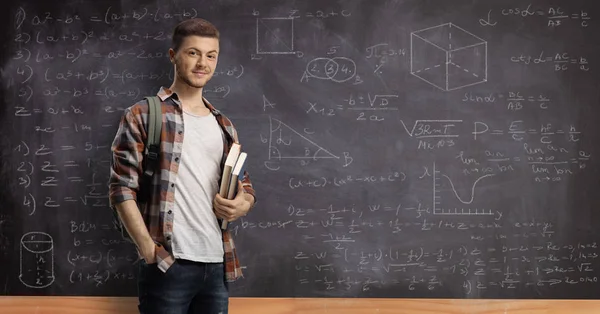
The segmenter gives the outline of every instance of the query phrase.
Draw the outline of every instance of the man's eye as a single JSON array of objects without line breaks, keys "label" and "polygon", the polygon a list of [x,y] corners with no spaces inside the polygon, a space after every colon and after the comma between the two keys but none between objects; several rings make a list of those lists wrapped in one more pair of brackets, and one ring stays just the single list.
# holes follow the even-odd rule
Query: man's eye
[{"label": "man's eye", "polygon": [[196,55],[197,53],[194,51],[192,51],[188,54],[192,55]]}]

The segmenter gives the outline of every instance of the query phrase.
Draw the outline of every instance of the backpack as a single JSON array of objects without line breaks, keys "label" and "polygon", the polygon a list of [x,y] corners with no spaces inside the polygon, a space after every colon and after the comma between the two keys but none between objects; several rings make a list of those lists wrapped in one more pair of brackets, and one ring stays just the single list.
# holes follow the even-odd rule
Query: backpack
[{"label": "backpack", "polygon": [[148,194],[149,186],[155,171],[159,167],[160,147],[160,140],[162,124],[162,112],[161,105],[162,103],[158,96],[149,96],[144,98],[148,101],[148,123],[147,136],[144,153],[144,163],[143,165],[144,173],[142,181],[140,185],[140,190],[142,193],[141,201],[145,201],[149,195]]}]

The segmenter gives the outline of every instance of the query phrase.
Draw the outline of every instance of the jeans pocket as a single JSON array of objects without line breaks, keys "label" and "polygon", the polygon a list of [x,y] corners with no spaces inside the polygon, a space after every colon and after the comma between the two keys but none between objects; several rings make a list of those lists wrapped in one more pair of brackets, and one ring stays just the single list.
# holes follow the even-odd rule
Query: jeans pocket
[{"label": "jeans pocket", "polygon": [[147,272],[153,270],[154,268],[158,269],[157,265],[159,265],[155,262],[156,263],[148,263],[143,259],[141,259],[139,263],[140,263],[140,271]]},{"label": "jeans pocket", "polygon": [[[175,268],[179,265],[175,259],[172,265],[163,273],[166,275],[170,275],[176,272]],[[155,265],[157,269],[159,268],[157,267],[159,266]],[[160,269],[159,270],[160,272]],[[162,274],[162,271],[161,272]]]}]

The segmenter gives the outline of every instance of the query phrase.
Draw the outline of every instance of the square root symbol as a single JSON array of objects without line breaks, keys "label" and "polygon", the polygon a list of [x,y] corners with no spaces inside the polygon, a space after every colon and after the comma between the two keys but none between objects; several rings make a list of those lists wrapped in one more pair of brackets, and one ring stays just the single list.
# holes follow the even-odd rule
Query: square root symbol
[{"label": "square root symbol", "polygon": [[411,74],[444,91],[448,91],[487,82],[487,42],[473,34],[451,23],[440,25],[416,31],[411,33]]},{"label": "square root symbol", "polygon": [[256,54],[295,54],[294,47],[294,18],[257,18],[256,33]]}]

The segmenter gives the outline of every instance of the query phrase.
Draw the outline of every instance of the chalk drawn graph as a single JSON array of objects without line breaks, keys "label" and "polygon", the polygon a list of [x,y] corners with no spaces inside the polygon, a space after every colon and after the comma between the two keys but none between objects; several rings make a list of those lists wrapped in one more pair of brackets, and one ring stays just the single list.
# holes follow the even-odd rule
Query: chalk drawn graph
[{"label": "chalk drawn graph", "polygon": [[[474,208],[471,206],[475,200],[476,188],[479,182],[486,178],[494,176],[492,174],[487,174],[480,177],[475,180],[468,192],[468,196],[461,196],[452,180],[447,174],[442,174],[438,169],[437,171],[435,163],[433,163],[433,175],[433,215],[495,215],[492,209],[480,208]],[[447,203],[456,202],[456,200],[462,205],[457,207],[449,206]],[[448,185],[444,185],[441,181],[440,175],[446,179]],[[452,199],[443,201],[442,199],[442,195],[448,197],[448,195],[452,197]]]}]

